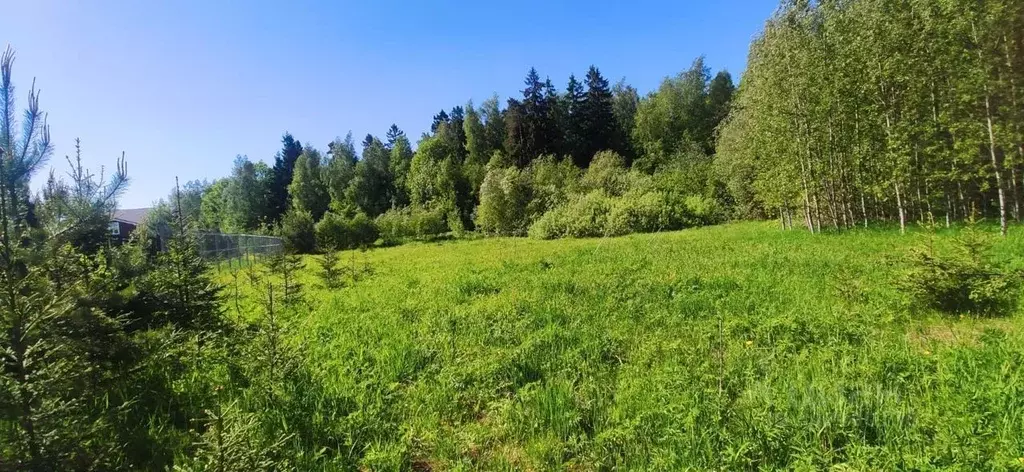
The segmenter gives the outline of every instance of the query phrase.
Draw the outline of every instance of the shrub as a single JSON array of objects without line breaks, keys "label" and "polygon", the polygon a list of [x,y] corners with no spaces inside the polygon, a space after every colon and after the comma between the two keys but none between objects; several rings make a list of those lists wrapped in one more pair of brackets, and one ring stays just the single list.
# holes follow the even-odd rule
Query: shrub
[{"label": "shrub", "polygon": [[450,230],[446,221],[446,212],[444,207],[439,206],[430,208],[415,205],[399,209],[392,209],[377,217],[375,221],[380,236],[386,244],[396,244],[406,239],[415,238],[422,238],[442,234]]},{"label": "shrub", "polygon": [[557,207],[545,213],[536,221],[531,225],[528,231],[528,235],[533,238],[540,239],[556,239],[566,236],[565,226],[564,207]]},{"label": "shrub", "polygon": [[486,233],[502,235],[525,235],[531,219],[528,208],[531,201],[531,190],[529,178],[529,174],[514,167],[507,168],[492,168],[488,170],[480,189],[480,203],[477,209],[476,224],[479,230]]},{"label": "shrub", "polygon": [[545,155],[537,159],[530,164],[529,172],[530,186],[532,190],[532,198],[528,206],[528,213],[535,218],[547,211],[565,203],[571,196],[580,192],[580,182],[581,170],[568,159],[559,160],[550,155]]},{"label": "shrub", "polygon": [[713,199],[701,196],[692,195],[685,197],[684,203],[685,215],[684,224],[687,226],[700,226],[709,225],[717,223],[721,220],[721,208],[717,201]]},{"label": "shrub", "polygon": [[285,251],[291,253],[309,253],[313,251],[316,245],[315,228],[311,212],[305,211],[293,210],[288,211],[283,217],[281,225],[281,234]]},{"label": "shrub", "polygon": [[335,250],[365,247],[374,243],[378,237],[378,231],[373,221],[362,212],[356,212],[352,218],[347,219],[343,216],[332,211],[325,214],[322,220],[316,224],[316,244],[322,250]]},{"label": "shrub", "polygon": [[679,218],[674,218],[673,211],[663,194],[656,192],[649,192],[638,194],[628,194],[614,200],[608,216],[604,234],[608,236],[618,236],[632,233],[645,232],[654,232],[662,230],[677,229],[681,226]]},{"label": "shrub", "polygon": [[531,236],[542,239],[547,239],[563,237],[594,237],[603,235],[606,227],[612,200],[601,191],[594,191],[587,194],[573,198],[565,205],[552,210],[544,214],[531,228],[529,232]]},{"label": "shrub", "polygon": [[1001,316],[1011,314],[1016,307],[1020,292],[1022,274],[995,262],[989,254],[990,240],[970,226],[959,237],[955,238],[951,248],[941,250],[935,246],[933,241],[922,247],[912,248],[910,255],[911,267],[903,279],[902,287],[918,301],[926,306],[947,313],[962,313],[986,316]]},{"label": "shrub", "polygon": [[602,190],[609,195],[617,196],[623,194],[628,188],[628,177],[623,158],[612,151],[599,151],[594,157],[582,178],[581,183],[583,188],[588,191]]}]

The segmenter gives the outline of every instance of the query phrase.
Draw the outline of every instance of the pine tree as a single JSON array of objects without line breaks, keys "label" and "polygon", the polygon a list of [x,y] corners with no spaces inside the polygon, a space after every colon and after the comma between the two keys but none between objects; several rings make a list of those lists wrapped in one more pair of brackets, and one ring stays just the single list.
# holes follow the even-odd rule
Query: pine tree
[{"label": "pine tree", "polygon": [[[86,466],[101,469],[120,468],[123,451],[109,447],[115,435],[96,404],[105,395],[103,381],[112,375],[112,368],[95,360],[111,358],[114,347],[120,343],[122,324],[88,301],[100,299],[98,287],[109,282],[110,275],[101,252],[88,257],[69,244],[69,240],[49,231],[65,231],[97,217],[104,218],[128,181],[123,157],[107,184],[79,166],[71,172],[71,185],[52,185],[48,194],[58,200],[49,203],[60,206],[56,219],[42,222],[35,220],[27,191],[32,176],[50,155],[49,130],[39,106],[38,95],[34,87],[30,90],[20,136],[16,130],[14,89],[11,82],[14,53],[9,47],[0,59],[0,213],[0,333],[0,351],[4,369],[0,369],[0,449],[6,468],[33,471],[70,470]],[[123,409],[118,395],[110,395],[106,407],[114,412]]]}]

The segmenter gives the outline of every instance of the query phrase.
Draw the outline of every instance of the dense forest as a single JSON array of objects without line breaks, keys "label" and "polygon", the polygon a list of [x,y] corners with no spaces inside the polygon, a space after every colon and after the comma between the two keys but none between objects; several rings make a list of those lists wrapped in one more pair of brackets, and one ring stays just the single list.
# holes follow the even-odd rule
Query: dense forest
[{"label": "dense forest", "polygon": [[[623,81],[611,85],[595,66],[560,89],[530,68],[521,96],[440,110],[415,144],[396,126],[356,143],[351,134],[320,149],[286,133],[272,165],[239,156],[229,177],[177,186],[134,242],[111,245],[106,225],[130,179],[123,155],[108,175],[83,168],[78,146],[65,177],[53,172],[37,195],[29,186],[54,151],[34,83],[23,105],[16,100],[12,49],[0,57],[0,260],[0,470],[355,470],[396,456],[402,470],[411,469],[411,453],[384,447],[409,442],[413,432],[396,430],[405,411],[391,409],[397,391],[413,383],[404,373],[456,355],[455,332],[465,327],[446,311],[420,326],[436,351],[383,360],[359,348],[344,352],[356,374],[332,392],[304,358],[316,348],[287,337],[288,322],[309,311],[296,253],[325,252],[319,259],[323,284],[331,289],[341,270],[334,250],[469,233],[544,238],[613,236],[687,228],[738,219],[777,219],[785,229],[802,226],[814,233],[843,231],[865,225],[952,224],[980,217],[998,221],[1004,236],[1011,221],[1024,218],[1024,3],[1013,0],[851,0],[819,2],[786,0],[751,44],[748,66],[737,88],[728,72],[713,74],[700,58],[644,96]],[[196,232],[280,234],[289,253],[229,274],[216,272],[199,255]],[[657,288],[657,295],[740,293],[734,281],[697,277]],[[552,332],[529,347],[536,356],[516,365],[527,379],[548,367],[544,355],[582,334]],[[963,277],[981,277],[980,290],[1008,305],[1009,277],[988,280],[990,265],[964,263]],[[588,338],[587,359],[620,367],[621,339]],[[456,392],[470,383],[494,396],[511,395],[478,371],[450,380]],[[464,301],[502,290],[474,278],[453,288]],[[805,339],[831,336],[850,323],[794,328]],[[594,461],[610,468],[627,454],[611,435],[607,457]],[[391,369],[387,382],[359,384],[361,370]],[[722,460],[722,438],[701,437],[709,460]],[[899,359],[877,369],[909,376],[911,360]],[[347,274],[353,284],[374,268],[357,265],[354,250]],[[166,251],[156,251],[144,241],[153,232],[167,237]],[[745,464],[791,465],[789,457],[754,458]],[[440,408],[466,407],[473,399],[434,399]],[[722,361],[717,372],[717,399],[729,388]],[[844,287],[850,304],[876,295]],[[619,289],[655,293],[625,276]],[[645,354],[661,360],[675,342],[670,340]],[[571,296],[588,289],[569,280],[558,286]],[[537,397],[538,408],[554,409],[561,397]],[[693,422],[723,424],[731,418],[698,416]],[[530,270],[549,271],[552,262],[531,260]],[[693,382],[715,380],[711,368],[693,376]],[[843,330],[850,343],[874,336]],[[403,325],[421,319],[400,307]],[[781,319],[771,330],[787,330],[795,321]],[[609,300],[608,305],[633,307],[628,300]],[[465,420],[485,430],[483,418]],[[782,454],[768,443],[764,455]],[[423,412],[437,405],[411,405]]]}]

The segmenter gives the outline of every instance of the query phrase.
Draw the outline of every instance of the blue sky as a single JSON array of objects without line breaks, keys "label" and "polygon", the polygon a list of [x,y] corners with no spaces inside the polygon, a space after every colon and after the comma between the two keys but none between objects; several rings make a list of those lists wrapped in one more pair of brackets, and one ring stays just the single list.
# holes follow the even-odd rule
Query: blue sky
[{"label": "blue sky", "polygon": [[285,130],[322,150],[330,140],[351,130],[358,142],[367,132],[382,136],[394,122],[416,141],[437,111],[472,100],[477,104],[496,92],[504,99],[519,94],[526,71],[532,66],[563,90],[570,72],[581,76],[592,63],[612,82],[624,77],[644,95],[666,76],[678,73],[703,53],[712,69],[727,69],[738,78],[744,67],[749,42],[778,3],[773,0],[739,0],[727,2],[660,1],[472,2],[305,1],[279,2],[230,0],[108,1],[11,0],[0,20],[1,39],[17,49],[14,76],[20,108],[35,76],[56,148],[50,164],[62,173],[67,167],[63,156],[73,153],[74,137],[82,137],[84,163],[97,170],[125,152],[132,181],[121,207],[142,207],[167,194],[177,175],[184,181],[226,176],[237,153],[271,162]]}]

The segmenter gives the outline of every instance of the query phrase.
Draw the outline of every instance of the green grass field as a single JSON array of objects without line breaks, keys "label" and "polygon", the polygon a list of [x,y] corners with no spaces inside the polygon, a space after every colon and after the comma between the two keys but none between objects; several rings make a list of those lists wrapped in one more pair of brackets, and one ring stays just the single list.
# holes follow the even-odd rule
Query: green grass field
[{"label": "green grass field", "polygon": [[[495,239],[408,244],[400,247],[342,254],[342,261],[364,275],[333,292],[319,287],[312,256],[302,276],[309,308],[291,315],[290,339],[313,375],[309,397],[320,429],[332,432],[323,447],[341,466],[375,470],[892,470],[1024,470],[1024,323],[1019,310],[1011,317],[983,319],[943,315],[920,309],[896,288],[908,249],[931,236],[867,229],[833,236],[781,231],[770,223],[742,223],[677,232],[606,239],[565,240]],[[998,257],[1024,266],[1024,233],[1018,228],[994,248]],[[950,235],[938,234],[939,245]]]}]

